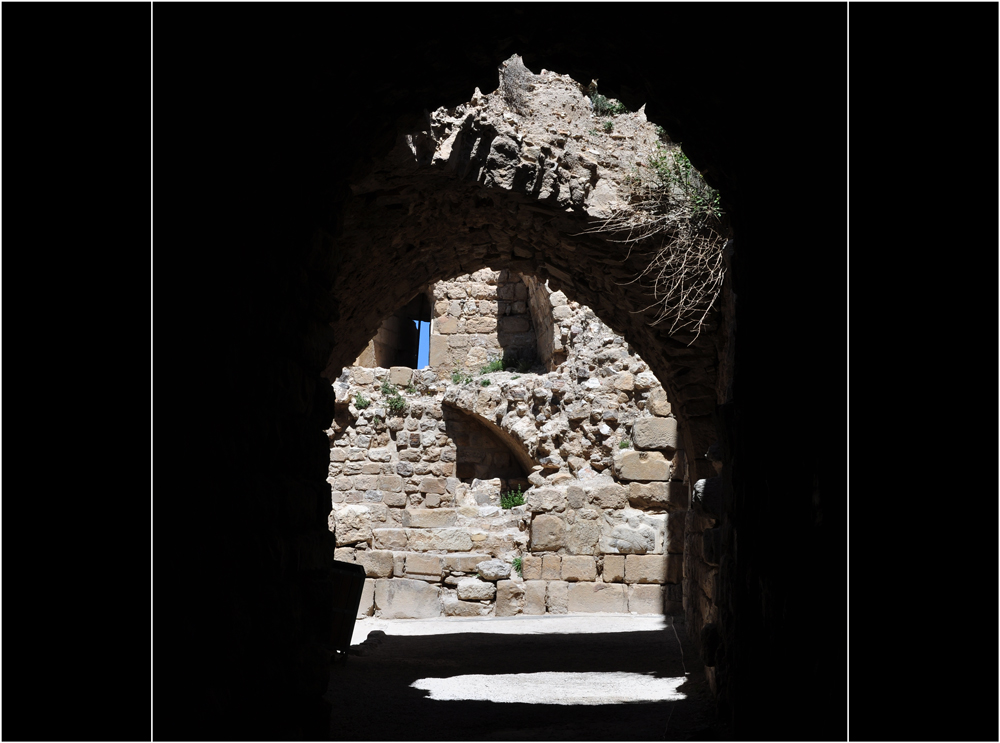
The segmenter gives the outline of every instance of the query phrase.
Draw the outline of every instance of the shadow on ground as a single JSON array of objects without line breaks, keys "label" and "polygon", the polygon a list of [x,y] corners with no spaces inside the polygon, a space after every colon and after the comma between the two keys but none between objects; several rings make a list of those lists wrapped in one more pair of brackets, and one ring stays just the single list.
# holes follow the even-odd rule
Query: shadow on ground
[{"label": "shadow on ground", "polygon": [[[468,633],[424,636],[397,636],[372,633],[364,644],[353,647],[347,661],[334,666],[326,699],[332,706],[330,734],[332,740],[429,741],[530,740],[725,740],[726,731],[714,714],[714,702],[697,656],[679,624],[674,630],[560,635],[533,635]],[[684,677],[686,668],[688,677],[678,690],[686,696],[684,700],[591,705],[574,705],[432,700],[427,692],[410,686],[419,679],[451,677],[472,674],[510,674],[543,672],[628,672],[660,677]]]}]

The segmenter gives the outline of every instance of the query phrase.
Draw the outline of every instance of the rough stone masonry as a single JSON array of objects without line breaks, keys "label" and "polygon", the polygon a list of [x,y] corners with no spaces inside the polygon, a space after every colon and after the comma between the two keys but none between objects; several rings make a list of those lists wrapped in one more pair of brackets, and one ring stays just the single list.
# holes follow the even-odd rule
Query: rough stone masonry
[{"label": "rough stone masonry", "polygon": [[[361,564],[368,575],[359,615],[404,618],[593,612],[670,613],[682,612],[685,534],[692,483],[688,480],[675,419],[663,388],[637,354],[586,308],[547,288],[546,283],[505,270],[485,269],[424,288],[433,303],[430,366],[423,369],[350,367],[334,384],[338,414],[330,429],[331,529],[337,534],[337,559]],[[525,504],[503,509],[501,493],[523,491]],[[483,367],[495,359],[506,360],[505,370],[483,373]]]}]

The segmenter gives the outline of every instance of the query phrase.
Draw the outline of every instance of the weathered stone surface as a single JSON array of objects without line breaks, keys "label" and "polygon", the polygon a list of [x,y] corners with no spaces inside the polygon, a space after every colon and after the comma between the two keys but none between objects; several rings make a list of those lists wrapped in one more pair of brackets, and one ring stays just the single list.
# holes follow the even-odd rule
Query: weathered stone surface
[{"label": "weathered stone surface", "polygon": [[396,366],[389,369],[388,381],[392,384],[398,387],[405,387],[409,385],[412,378],[413,368]]},{"label": "weathered stone surface", "polygon": [[541,515],[534,518],[531,525],[531,547],[532,551],[554,550],[564,546],[565,542],[565,522],[557,516],[551,515]]},{"label": "weathered stone surface", "polygon": [[480,562],[477,566],[478,576],[484,580],[491,581],[505,580],[510,577],[512,566],[504,561],[497,559]]},{"label": "weathered stone surface", "polygon": [[501,580],[497,583],[496,608],[496,616],[513,616],[521,613],[524,603],[524,597],[525,591],[523,583],[509,580]]},{"label": "weathered stone surface", "polygon": [[469,577],[459,580],[457,587],[457,594],[459,599],[471,601],[488,600],[492,600],[496,594],[496,584],[473,577]]},{"label": "weathered stone surface", "polygon": [[405,529],[389,528],[372,529],[373,537],[373,545],[376,550],[405,550],[407,547],[407,541]]},{"label": "weathered stone surface", "polygon": [[589,503],[601,509],[619,509],[628,506],[629,502],[628,497],[628,493],[623,486],[609,481],[608,483],[589,485],[585,487]]},{"label": "weathered stone surface", "polygon": [[630,505],[634,508],[664,510],[669,507],[669,488],[672,483],[664,482],[652,482],[646,483],[630,482],[628,496]]},{"label": "weathered stone surface", "polygon": [[646,409],[655,416],[662,417],[670,415],[671,411],[671,407],[665,392],[662,387],[656,387],[650,391],[646,403]]},{"label": "weathered stone surface", "polygon": [[569,584],[568,595],[568,607],[570,612],[602,612],[623,613],[627,611],[627,602],[626,585],[618,583],[585,582]]},{"label": "weathered stone surface", "polygon": [[667,568],[665,582],[671,584],[675,584],[682,583],[683,579],[683,555],[677,554],[667,554]]},{"label": "weathered stone surface", "polygon": [[337,561],[341,561],[351,563],[355,563],[355,549],[352,547],[337,547],[335,550],[335,554],[334,559]]},{"label": "weathered stone surface", "polygon": [[444,551],[467,552],[473,549],[473,540],[469,532],[456,528],[420,529],[406,528],[407,541],[409,549],[417,551],[446,550]]},{"label": "weathered stone surface", "polygon": [[545,580],[561,580],[561,556],[557,554],[552,555],[546,555],[542,557],[542,578]]},{"label": "weathered stone surface", "polygon": [[374,601],[375,579],[370,578],[366,578],[362,592],[358,610],[357,618],[371,617],[374,612],[375,606]]},{"label": "weathered stone surface", "polygon": [[615,456],[615,468],[618,472],[618,477],[624,480],[641,480],[647,482],[651,480],[667,480],[670,476],[670,462],[663,456],[663,452],[655,451],[626,451]]},{"label": "weathered stone surface", "polygon": [[527,508],[533,513],[540,513],[553,511],[560,512],[565,511],[567,504],[567,499],[565,490],[557,488],[546,488],[534,488],[528,493],[526,501]]},{"label": "weathered stone surface", "polygon": [[675,511],[667,514],[666,523],[667,527],[666,532],[666,543],[664,551],[670,553],[681,554],[684,550],[684,536],[686,517],[686,513],[682,511]]},{"label": "weathered stone surface", "polygon": [[375,588],[375,603],[383,618],[393,619],[426,618],[442,615],[442,607],[437,588],[423,581],[403,578],[378,579]]},{"label": "weathered stone surface", "polygon": [[546,590],[546,606],[549,614],[567,614],[569,610],[569,584],[560,580],[555,580],[551,581],[547,581]]},{"label": "weathered stone surface", "polygon": [[640,614],[663,614],[666,596],[666,587],[661,585],[645,585],[636,584],[628,586],[628,611]]},{"label": "weathered stone surface", "polygon": [[483,605],[478,602],[468,602],[460,600],[453,594],[449,593],[441,597],[444,616],[473,617],[482,616],[489,613],[489,607]]},{"label": "weathered stone surface", "polygon": [[469,554],[449,554],[444,556],[445,565],[448,570],[469,573],[476,572],[478,564],[486,560],[490,560],[490,555],[482,553],[473,553]]},{"label": "weathered stone surface", "polygon": [[364,567],[366,574],[369,578],[387,578],[393,575],[393,552],[385,550],[369,550],[357,551],[356,558],[357,563]]},{"label": "weathered stone surface", "polygon": [[581,581],[592,581],[596,579],[596,563],[594,557],[584,556],[564,556],[562,560],[561,579],[568,582]]},{"label": "weathered stone surface", "polygon": [[336,541],[338,545],[352,544],[370,539],[372,535],[371,518],[368,507],[360,505],[348,505],[337,509],[336,514]]},{"label": "weathered stone surface", "polygon": [[666,582],[668,557],[664,555],[640,555],[630,554],[626,556],[625,583],[656,583],[661,584]]},{"label": "weathered stone surface", "polygon": [[546,582],[539,580],[532,580],[524,582],[525,592],[525,598],[522,613],[526,615],[543,615],[546,611]]},{"label": "weathered stone surface", "polygon": [[525,581],[540,580],[542,577],[542,557],[531,555],[524,555],[522,562],[522,576]]},{"label": "weathered stone surface", "polygon": [[675,419],[654,417],[638,419],[633,426],[632,436],[637,449],[644,450],[657,450],[665,452],[667,456],[671,456],[677,448],[677,424]]},{"label": "weathered stone surface", "polygon": [[689,487],[686,483],[678,481],[670,481],[668,488],[668,507],[672,510],[687,510],[689,507]]},{"label": "weathered stone surface", "polygon": [[569,552],[575,555],[592,555],[598,552],[598,544],[602,534],[602,525],[595,520],[582,520],[578,519],[568,530],[566,538],[566,545]]},{"label": "weathered stone surface", "polygon": [[420,488],[419,492],[424,493],[444,494],[447,492],[445,479],[433,477],[424,477],[420,483]]},{"label": "weathered stone surface", "polygon": [[405,563],[405,575],[416,579],[438,581],[442,579],[443,565],[443,560],[441,556],[436,555],[408,554]]},{"label": "weathered stone surface", "polygon": [[455,525],[457,521],[457,514],[455,509],[449,508],[407,508],[403,512],[402,521],[403,527],[422,528],[432,528],[447,527]]},{"label": "weathered stone surface", "polygon": [[603,573],[602,577],[605,583],[618,582],[623,582],[625,573],[625,555],[617,555],[609,554],[604,556]]}]

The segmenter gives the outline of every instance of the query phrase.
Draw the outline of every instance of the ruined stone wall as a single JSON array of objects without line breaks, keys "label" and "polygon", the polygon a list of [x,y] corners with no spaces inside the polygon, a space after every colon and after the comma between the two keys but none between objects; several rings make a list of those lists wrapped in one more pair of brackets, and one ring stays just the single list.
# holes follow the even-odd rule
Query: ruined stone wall
[{"label": "ruined stone wall", "polygon": [[[438,333],[439,345],[464,334],[474,345],[438,346],[458,351],[440,368],[349,368],[334,385],[338,414],[330,430],[331,529],[337,533],[337,559],[364,565],[368,577],[360,614],[388,617],[469,616],[589,612],[680,613],[683,609],[685,526],[691,487],[673,413],[664,391],[643,361],[587,308],[547,289],[544,283],[512,272],[485,270],[434,286],[436,318],[460,333]],[[563,360],[548,373],[517,373],[514,368],[485,374],[480,369],[502,346],[497,340],[503,321],[531,316],[549,339]],[[525,505],[501,509],[501,492],[524,491]],[[464,376],[455,384],[450,372],[463,353]],[[515,557],[522,560],[522,574],[513,569]],[[494,333],[485,332],[492,313]]]},{"label": "ruined stone wall", "polygon": [[519,274],[505,270],[482,269],[476,272],[459,276],[452,280],[439,282],[433,286],[433,316],[430,334],[429,365],[442,378],[448,378],[456,370],[465,372],[476,371],[491,360],[500,358],[533,360],[537,357],[536,338],[527,304],[528,290]]}]

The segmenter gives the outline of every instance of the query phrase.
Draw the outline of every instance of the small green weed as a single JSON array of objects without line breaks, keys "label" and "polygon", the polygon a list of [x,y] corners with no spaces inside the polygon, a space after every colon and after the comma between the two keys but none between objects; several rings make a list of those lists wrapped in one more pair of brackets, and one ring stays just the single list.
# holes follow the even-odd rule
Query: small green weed
[{"label": "small green weed", "polygon": [[604,132],[609,133],[613,131],[614,127],[612,120],[608,120],[604,123],[603,128]]},{"label": "small green weed", "polygon": [[513,559],[513,566],[514,570],[518,573],[518,575],[523,577],[523,560],[520,556]]},{"label": "small green weed", "polygon": [[516,490],[508,490],[508,492],[501,494],[501,507],[504,509],[508,509],[525,504],[524,496],[522,494],[520,485],[518,485]]},{"label": "small green weed", "polygon": [[412,383],[407,386],[406,391],[409,394],[417,394],[417,389]]},{"label": "small green weed", "polygon": [[372,421],[373,425],[377,426],[381,426],[383,423],[383,421],[380,416],[376,415],[375,414]]},{"label": "small green weed", "polygon": [[355,395],[355,407],[360,410],[369,407],[371,401],[363,396],[360,392]]},{"label": "small green weed", "polygon": [[487,379],[484,379],[480,381],[481,386],[484,387],[488,386],[491,384],[491,380]]},{"label": "small green weed", "polygon": [[381,390],[382,394],[387,395],[392,395],[398,392],[398,388],[387,380],[381,384]]},{"label": "small green weed", "polygon": [[625,449],[630,447],[630,442],[628,439],[624,439],[620,441],[619,445],[619,449]]},{"label": "small green weed", "polygon": [[521,378],[519,377],[521,376],[516,374],[511,377],[511,380],[515,380]]},{"label": "small green weed", "polygon": [[501,359],[494,359],[480,369],[480,374],[485,374],[504,370],[504,361]]},{"label": "small green weed", "polygon": [[591,97],[595,113],[599,115],[616,115],[628,113],[628,109],[619,101],[613,99],[609,99],[598,93],[594,92]]},{"label": "small green weed", "polygon": [[397,393],[388,398],[388,406],[391,411],[398,414],[404,412],[407,402]]},{"label": "small green weed", "polygon": [[451,379],[454,384],[466,384],[474,380],[473,379],[472,376],[465,374],[459,370],[455,370],[452,375]]}]

